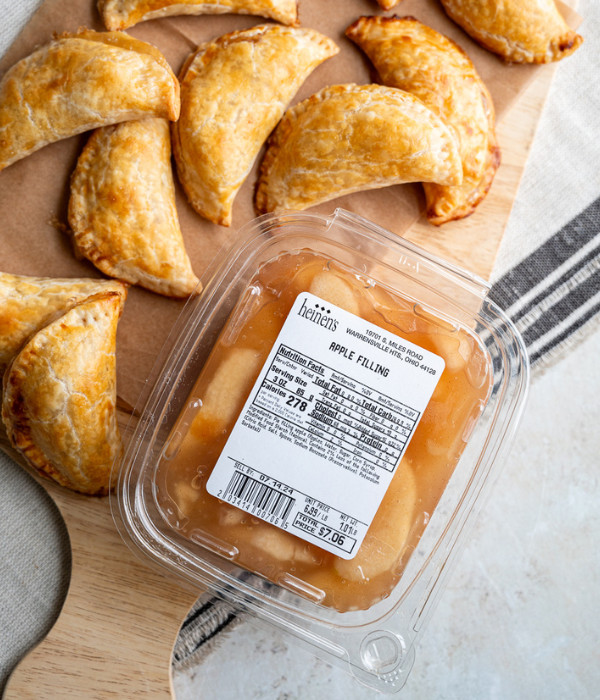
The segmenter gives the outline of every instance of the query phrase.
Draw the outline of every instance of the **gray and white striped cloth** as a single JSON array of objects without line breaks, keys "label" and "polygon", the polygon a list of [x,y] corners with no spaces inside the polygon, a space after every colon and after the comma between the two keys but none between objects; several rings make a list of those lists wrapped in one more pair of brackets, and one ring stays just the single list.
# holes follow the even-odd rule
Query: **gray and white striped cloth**
[{"label": "gray and white striped cloth", "polygon": [[546,242],[500,278],[492,287],[490,295],[495,302],[508,313],[523,336],[527,347],[532,367],[535,371],[547,366],[563,355],[565,350],[584,332],[588,332],[587,324],[594,320],[600,310],[600,197],[586,208]]}]

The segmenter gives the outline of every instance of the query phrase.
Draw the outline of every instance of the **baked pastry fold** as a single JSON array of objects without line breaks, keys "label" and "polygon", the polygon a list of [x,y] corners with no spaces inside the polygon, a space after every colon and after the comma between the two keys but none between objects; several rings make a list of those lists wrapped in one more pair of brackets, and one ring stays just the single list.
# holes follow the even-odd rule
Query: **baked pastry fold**
[{"label": "baked pastry fold", "polygon": [[152,116],[176,120],[179,115],[179,83],[162,54],[152,46],[120,32],[98,32],[83,30],[74,35],[65,34],[35,51],[9,69],[0,82],[0,170],[48,144],[94,128],[129,120]]},{"label": "baked pastry fold", "polygon": [[76,250],[92,262],[104,273],[168,296],[188,297],[199,283],[186,252],[177,214],[171,162],[170,132],[167,120],[154,118],[126,122],[98,129],[91,136],[82,153],[72,176],[68,218]]},{"label": "baked pastry fold", "polygon": [[267,17],[288,25],[296,25],[298,21],[297,0],[98,0],[98,8],[106,27],[110,30],[120,30],[125,29],[145,20],[177,15],[221,14],[226,13],[253,15]]},{"label": "baked pastry fold", "polygon": [[200,215],[215,223],[227,226],[231,225],[234,198],[248,175],[262,146],[282,116],[287,105],[307,77],[319,64],[340,51],[335,43],[315,30],[274,25],[261,25],[248,30],[230,33],[202,46],[188,60],[181,73],[181,89],[182,103],[180,120],[172,126],[174,152],[179,179],[191,204]]},{"label": "baked pastry fold", "polygon": [[477,0],[441,0],[447,14],[467,32],[470,36],[487,49],[497,54],[508,62],[541,64],[560,60],[572,54],[583,42],[583,38],[571,29],[566,23],[556,7],[554,0]]},{"label": "baked pastry fold", "polygon": [[462,185],[452,186],[429,183],[424,184],[427,203],[427,216],[430,222],[437,225],[468,216],[482,200],[488,191],[500,161],[500,152],[495,134],[495,116],[492,98],[469,58],[454,42],[413,18],[362,17],[346,29],[346,35],[357,44],[369,57],[385,85],[402,89],[414,95],[451,127],[457,138],[463,170]]},{"label": "baked pastry fold", "polygon": [[91,495],[105,495],[110,491],[112,463],[120,453],[121,445],[116,416],[116,382],[115,359],[116,329],[122,306],[121,296],[113,291],[91,297],[77,305],[34,335],[14,359],[4,375],[2,417],[11,443],[38,472],[71,489]]},{"label": "baked pastry fold", "polygon": [[303,209],[357,191],[410,182],[436,182],[447,185],[459,185],[462,181],[462,167],[455,139],[441,119],[415,97],[401,90],[384,86],[347,84],[328,87],[289,109],[270,139],[257,184],[255,204],[257,213],[280,212],[289,209]]},{"label": "baked pastry fold", "polygon": [[115,280],[89,279],[67,279],[21,276],[0,272],[0,381],[8,365],[31,336],[50,323],[78,303],[93,295],[111,292],[118,293],[123,306],[127,295],[127,285]]}]

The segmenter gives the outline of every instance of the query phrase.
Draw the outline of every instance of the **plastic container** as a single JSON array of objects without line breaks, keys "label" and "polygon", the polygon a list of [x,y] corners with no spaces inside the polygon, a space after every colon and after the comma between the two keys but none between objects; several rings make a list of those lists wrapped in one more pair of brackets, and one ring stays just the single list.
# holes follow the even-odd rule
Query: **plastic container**
[{"label": "plastic container", "polygon": [[244,611],[287,632],[328,661],[344,667],[365,684],[388,694],[400,690],[413,664],[415,647],[478,510],[483,506],[517,428],[527,392],[529,369],[523,342],[513,325],[488,298],[486,282],[339,208],[330,217],[310,212],[263,216],[241,229],[234,245],[215,262],[203,294],[188,302],[170,337],[129,429],[112,509],[122,534],[134,551],[191,587],[207,588]]}]

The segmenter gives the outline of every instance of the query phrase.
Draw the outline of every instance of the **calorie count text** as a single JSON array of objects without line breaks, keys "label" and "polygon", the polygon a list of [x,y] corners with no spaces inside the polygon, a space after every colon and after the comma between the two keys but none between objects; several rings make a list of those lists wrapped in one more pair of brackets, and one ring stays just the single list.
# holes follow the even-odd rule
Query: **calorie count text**
[{"label": "calorie count text", "polygon": [[[341,374],[328,368],[297,352],[282,345],[265,376],[262,386],[255,398],[256,405],[268,409],[259,398],[264,387],[272,398],[282,409],[277,397],[284,398],[286,406],[304,413],[303,426],[310,433],[328,441],[337,448],[361,456],[376,466],[393,471],[399,460],[419,417],[419,412]],[[280,415],[285,420],[289,420],[290,416]],[[311,372],[307,367],[317,368]],[[293,418],[298,417],[294,411]]]}]

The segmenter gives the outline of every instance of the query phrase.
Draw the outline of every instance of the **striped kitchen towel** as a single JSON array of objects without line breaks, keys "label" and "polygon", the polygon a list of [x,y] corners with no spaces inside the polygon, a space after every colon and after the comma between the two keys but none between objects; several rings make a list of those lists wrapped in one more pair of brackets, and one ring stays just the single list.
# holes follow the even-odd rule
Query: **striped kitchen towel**
[{"label": "striped kitchen towel", "polygon": [[600,306],[600,197],[521,262],[501,277],[492,287],[490,296],[513,320],[525,341],[534,373],[549,366],[562,357],[569,348],[598,326]]}]

